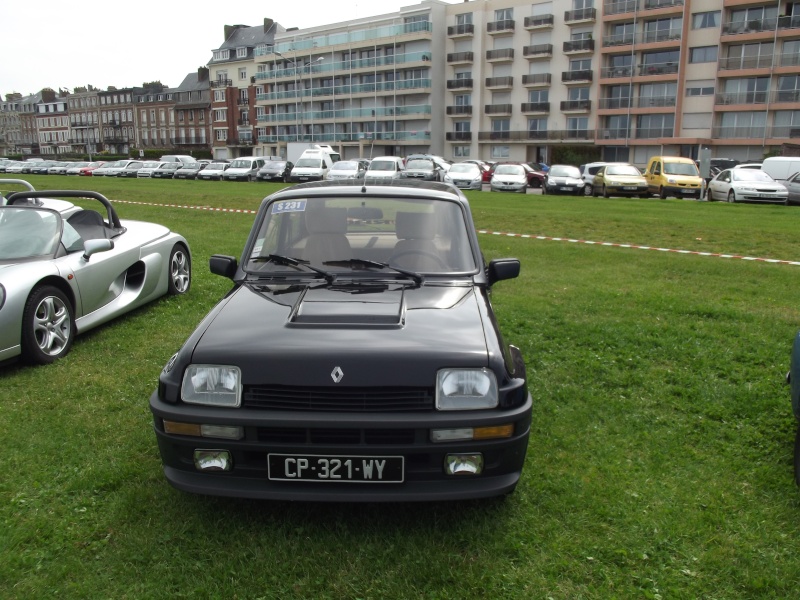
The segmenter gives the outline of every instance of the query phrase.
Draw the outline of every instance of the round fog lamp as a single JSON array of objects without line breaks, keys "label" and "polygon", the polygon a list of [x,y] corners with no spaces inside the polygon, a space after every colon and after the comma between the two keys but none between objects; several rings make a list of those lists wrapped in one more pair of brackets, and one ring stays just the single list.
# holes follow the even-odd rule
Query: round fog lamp
[{"label": "round fog lamp", "polygon": [[483,469],[483,457],[481,453],[475,453],[471,454],[448,454],[445,458],[445,473],[448,475],[477,475],[481,473]]}]

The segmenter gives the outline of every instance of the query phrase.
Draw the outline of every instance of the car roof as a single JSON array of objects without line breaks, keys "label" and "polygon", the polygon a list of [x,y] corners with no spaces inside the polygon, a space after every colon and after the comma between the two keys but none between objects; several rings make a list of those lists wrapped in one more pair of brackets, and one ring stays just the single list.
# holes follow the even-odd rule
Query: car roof
[{"label": "car roof", "polygon": [[390,180],[368,180],[364,183],[358,183],[354,184],[352,180],[326,180],[299,184],[279,191],[268,198],[282,198],[291,196],[320,197],[330,196],[334,194],[338,196],[351,195],[365,195],[389,197],[401,194],[405,197],[432,198],[455,201],[468,205],[467,197],[457,188],[448,184],[428,181],[421,181],[410,179],[394,179]]}]

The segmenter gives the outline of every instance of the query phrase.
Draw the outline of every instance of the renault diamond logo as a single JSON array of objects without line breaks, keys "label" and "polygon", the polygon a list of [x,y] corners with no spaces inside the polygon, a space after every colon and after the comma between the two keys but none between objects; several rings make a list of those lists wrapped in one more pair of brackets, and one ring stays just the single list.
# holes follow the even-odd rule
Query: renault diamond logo
[{"label": "renault diamond logo", "polygon": [[339,383],[342,379],[344,375],[344,374],[341,368],[337,366],[334,369],[331,373],[332,381],[333,379],[334,383]]}]

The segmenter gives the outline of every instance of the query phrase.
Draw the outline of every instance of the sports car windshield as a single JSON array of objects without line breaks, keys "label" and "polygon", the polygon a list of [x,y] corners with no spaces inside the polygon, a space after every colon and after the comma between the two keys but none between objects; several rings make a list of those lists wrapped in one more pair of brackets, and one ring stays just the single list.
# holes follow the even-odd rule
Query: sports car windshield
[{"label": "sports car windshield", "polygon": [[51,211],[25,207],[8,206],[0,208],[0,261],[18,260],[54,254],[59,241],[60,229],[60,219],[56,213]]},{"label": "sports car windshield", "polygon": [[[461,274],[475,272],[476,263],[471,247],[464,216],[459,204],[443,200],[422,199],[345,197],[329,198],[314,197],[272,202],[268,207],[245,269],[250,274],[267,277],[293,275],[307,277],[313,273],[305,265],[337,275],[358,271],[359,276],[397,274],[377,264],[366,265],[366,261],[420,274]],[[301,263],[293,265],[288,259]]]}]

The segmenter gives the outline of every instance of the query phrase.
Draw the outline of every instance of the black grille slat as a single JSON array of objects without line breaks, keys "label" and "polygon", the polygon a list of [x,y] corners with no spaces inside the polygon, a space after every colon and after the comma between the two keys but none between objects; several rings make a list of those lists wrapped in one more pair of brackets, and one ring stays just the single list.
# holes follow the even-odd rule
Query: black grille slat
[{"label": "black grille slat", "polygon": [[283,386],[249,386],[244,389],[243,406],[247,408],[298,411],[369,412],[394,412],[429,411],[434,409],[433,390],[426,388],[326,388]]},{"label": "black grille slat", "polygon": [[411,429],[388,430],[384,429],[364,429],[304,428],[271,428],[261,427],[255,431],[259,442],[296,445],[365,445],[370,446],[412,444],[415,439],[415,431]]}]

